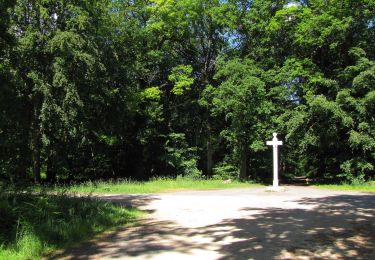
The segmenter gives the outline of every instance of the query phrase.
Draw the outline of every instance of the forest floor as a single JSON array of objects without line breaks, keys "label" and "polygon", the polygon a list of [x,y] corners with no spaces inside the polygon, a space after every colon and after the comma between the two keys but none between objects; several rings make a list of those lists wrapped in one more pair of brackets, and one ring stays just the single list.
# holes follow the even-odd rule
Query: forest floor
[{"label": "forest floor", "polygon": [[136,207],[150,213],[135,227],[125,228],[102,235],[90,241],[54,254],[48,259],[249,259],[372,259],[375,254],[375,194],[355,192],[326,190],[309,187],[286,186],[286,190],[282,192],[266,192],[264,187],[203,191],[187,191],[147,195],[110,195],[96,194],[99,198],[128,206]]}]

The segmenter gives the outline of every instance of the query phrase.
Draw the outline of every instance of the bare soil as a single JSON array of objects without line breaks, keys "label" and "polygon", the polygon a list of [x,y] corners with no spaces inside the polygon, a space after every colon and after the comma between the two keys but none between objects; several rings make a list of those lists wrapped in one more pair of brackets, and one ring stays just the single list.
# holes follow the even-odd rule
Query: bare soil
[{"label": "bare soil", "polygon": [[321,190],[309,187],[287,186],[284,192],[266,192],[264,187],[226,190],[200,191],[189,191],[150,195],[95,195],[99,198],[148,211],[150,214],[135,227],[121,229],[101,236],[93,240],[54,254],[50,259],[170,259],[174,260],[187,259],[349,259],[375,259],[375,194]]}]

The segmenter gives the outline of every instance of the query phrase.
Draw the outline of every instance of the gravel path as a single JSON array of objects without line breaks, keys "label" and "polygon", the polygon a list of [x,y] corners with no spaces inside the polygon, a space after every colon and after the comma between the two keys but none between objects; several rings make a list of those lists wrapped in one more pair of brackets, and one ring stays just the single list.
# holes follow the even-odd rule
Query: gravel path
[{"label": "gravel path", "polygon": [[375,259],[375,194],[321,190],[313,188],[288,186],[284,192],[266,192],[264,188],[253,188],[209,191],[191,191],[151,195],[97,195],[102,199],[108,200],[149,211],[150,215],[141,221],[141,225],[107,234],[97,239],[54,255],[51,259],[170,259],[174,260],[187,259],[350,259]]}]

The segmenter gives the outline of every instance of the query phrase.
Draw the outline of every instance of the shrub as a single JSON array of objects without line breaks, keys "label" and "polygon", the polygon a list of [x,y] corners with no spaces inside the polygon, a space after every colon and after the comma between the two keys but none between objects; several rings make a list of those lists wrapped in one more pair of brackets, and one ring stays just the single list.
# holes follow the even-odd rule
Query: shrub
[{"label": "shrub", "polygon": [[198,156],[196,155],[197,149],[196,147],[189,147],[186,141],[185,134],[181,133],[173,133],[169,134],[169,138],[165,145],[166,155],[165,159],[168,165],[173,169],[174,173],[189,178],[197,179],[201,178],[202,172],[197,168],[197,164]]},{"label": "shrub", "polygon": [[238,177],[238,168],[230,164],[224,162],[213,168],[213,178],[216,179],[224,180],[231,179],[237,179]]}]

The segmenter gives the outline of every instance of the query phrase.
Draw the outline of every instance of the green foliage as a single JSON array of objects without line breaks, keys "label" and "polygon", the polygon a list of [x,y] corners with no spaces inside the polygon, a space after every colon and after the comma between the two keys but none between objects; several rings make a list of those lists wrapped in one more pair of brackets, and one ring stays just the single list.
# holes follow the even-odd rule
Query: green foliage
[{"label": "green foliage", "polygon": [[153,100],[160,100],[161,94],[161,92],[159,88],[157,87],[150,87],[148,88],[147,88],[143,91],[142,96],[144,99]]},{"label": "green foliage", "polygon": [[[286,148],[292,157],[287,156],[288,164],[297,166],[296,171],[315,176],[338,179],[354,182],[363,182],[373,176],[373,160],[370,155],[372,148],[366,149],[364,144],[372,146],[371,134],[367,136],[367,131],[359,130],[364,128],[371,119],[360,116],[366,109],[362,100],[371,90],[372,79],[371,62],[367,57],[366,47],[353,38],[353,34],[360,32],[362,39],[369,40],[368,36],[369,28],[364,21],[369,21],[367,17],[367,3],[363,5],[349,1],[341,4],[335,3],[325,5],[318,1],[312,1],[306,6],[297,6],[278,11],[272,20],[270,29],[273,39],[279,36],[280,41],[291,46],[286,57],[293,57],[284,61],[279,80],[290,90],[295,103],[290,106],[279,119],[280,126],[285,127],[286,134]],[[299,147],[299,153],[288,149],[289,144],[293,147]],[[294,158],[298,158],[299,163],[294,164]],[[357,10],[351,9],[355,5]],[[285,82],[286,77],[291,79]]]},{"label": "green foliage", "polygon": [[281,169],[291,175],[304,175],[356,182],[373,178],[375,170],[375,134],[374,130],[375,84],[375,55],[374,4],[373,0],[343,1],[314,0],[297,2],[265,0],[243,1],[196,0],[110,1],[6,1],[0,3],[0,179],[15,183],[46,182],[50,183],[84,181],[92,179],[126,178],[147,179],[162,175],[202,176],[224,175],[238,168],[240,178],[267,178],[270,174],[269,150],[264,143],[276,131],[285,142],[282,148]]},{"label": "green foliage", "polygon": [[217,165],[213,170],[214,175],[212,176],[214,179],[225,180],[229,180],[227,179],[233,180],[238,178],[238,169],[234,166],[230,164],[224,163],[220,163],[222,164]]},{"label": "green foliage", "polygon": [[253,154],[266,149],[264,141],[264,131],[271,120],[270,115],[273,110],[273,106],[271,102],[266,99],[266,88],[265,83],[262,79],[262,70],[257,67],[250,59],[243,60],[236,59],[223,64],[216,75],[216,79],[221,79],[222,83],[216,88],[208,85],[203,93],[203,98],[200,104],[211,104],[210,109],[213,116],[223,116],[228,123],[229,127],[223,129],[220,134],[230,145],[239,164],[244,163],[245,165],[242,173],[240,171],[240,178],[244,178],[248,177],[246,171],[248,167],[248,163],[242,157],[248,157],[249,153]]},{"label": "green foliage", "polygon": [[172,92],[176,95],[182,95],[185,91],[190,90],[190,88],[194,81],[195,80],[189,76],[192,72],[192,67],[190,66],[180,65],[174,68],[173,68],[171,73],[168,77],[168,79],[174,83],[174,88],[173,86]]},{"label": "green foliage", "polygon": [[197,158],[196,154],[197,150],[195,147],[188,147],[186,142],[185,135],[181,133],[170,133],[168,139],[165,144],[166,154],[165,159],[167,164],[174,169],[174,172],[183,176],[194,179],[199,179],[202,173],[197,167]]}]

